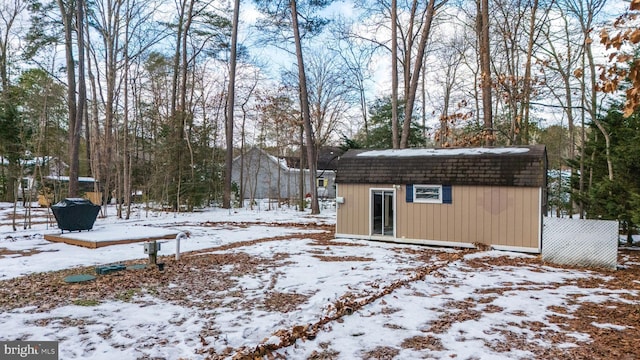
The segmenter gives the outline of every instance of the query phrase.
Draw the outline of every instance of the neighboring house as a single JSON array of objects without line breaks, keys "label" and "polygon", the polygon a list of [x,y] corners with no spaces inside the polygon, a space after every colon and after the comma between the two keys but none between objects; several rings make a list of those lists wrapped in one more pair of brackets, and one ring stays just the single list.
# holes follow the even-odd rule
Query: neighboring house
[{"label": "neighboring house", "polygon": [[[44,156],[42,157],[31,157],[27,159],[21,159],[20,164],[24,172],[23,176],[31,176],[34,174],[36,167],[40,168],[41,173],[51,176],[62,176],[62,174],[67,173],[69,166],[59,158],[51,156]],[[10,165],[8,161],[5,157],[0,157],[0,165],[6,166]]]},{"label": "neighboring house", "polygon": [[545,146],[535,146],[501,148],[368,150],[350,150],[339,159],[337,174],[337,220],[336,237],[342,237],[423,244],[468,247],[483,244],[500,249],[539,253],[542,246],[542,220],[547,205],[546,182],[547,160]]},{"label": "neighboring house", "polygon": [[[335,198],[335,174],[337,167],[337,161],[340,155],[344,153],[344,151],[337,147],[324,147],[319,149],[317,155],[317,167],[316,180],[318,191],[318,196],[321,198]],[[288,168],[299,169],[300,167],[300,156],[294,157],[285,157]],[[306,155],[306,147],[302,150],[305,157]],[[308,185],[308,180],[304,184]]]},{"label": "neighboring house", "polygon": [[56,157],[48,156],[42,157],[35,157],[31,159],[24,160],[25,170],[25,174],[32,175],[34,172],[36,167],[39,166],[42,173],[47,175],[56,177],[61,176],[68,172],[69,165],[60,159]]},{"label": "neighboring house", "polygon": [[59,158],[50,156],[44,156],[42,157],[35,157],[21,160],[21,165],[23,169],[23,175],[22,180],[18,184],[17,200],[22,200],[29,197],[28,194],[31,190],[34,199],[37,194],[37,188],[38,180],[33,177],[36,172],[36,168],[39,168],[38,176],[42,176],[46,178],[60,177],[62,174],[67,172],[69,166]]},{"label": "neighboring house", "polygon": [[[295,199],[299,198],[300,171],[298,163],[289,159],[278,158],[269,154],[265,151],[256,147],[252,147],[244,154],[233,159],[232,181],[238,185],[241,197],[245,199]],[[322,169],[318,168],[316,179],[319,197],[335,198],[335,171],[330,169]],[[308,169],[303,169],[304,189],[304,195],[310,191]]]}]

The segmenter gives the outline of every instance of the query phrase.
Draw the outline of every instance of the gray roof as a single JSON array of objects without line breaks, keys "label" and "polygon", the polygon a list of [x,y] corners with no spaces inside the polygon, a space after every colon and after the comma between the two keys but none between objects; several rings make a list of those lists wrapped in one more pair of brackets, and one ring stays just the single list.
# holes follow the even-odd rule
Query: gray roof
[{"label": "gray roof", "polygon": [[423,149],[416,148],[389,150],[350,150],[338,159],[336,183],[401,184],[430,184],[500,186],[545,187],[547,166],[546,149],[544,145],[492,148],[457,148]]}]

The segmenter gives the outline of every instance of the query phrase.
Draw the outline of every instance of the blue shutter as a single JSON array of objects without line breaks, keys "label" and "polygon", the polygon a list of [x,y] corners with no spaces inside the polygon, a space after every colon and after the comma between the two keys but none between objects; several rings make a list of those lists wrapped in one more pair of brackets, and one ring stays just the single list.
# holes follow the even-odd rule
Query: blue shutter
[{"label": "blue shutter", "polygon": [[442,193],[443,191],[442,198],[442,203],[445,204],[452,204],[452,189],[451,185],[443,185],[442,188]]},{"label": "blue shutter", "polygon": [[409,203],[413,203],[413,184],[407,184],[406,187],[406,202]]}]

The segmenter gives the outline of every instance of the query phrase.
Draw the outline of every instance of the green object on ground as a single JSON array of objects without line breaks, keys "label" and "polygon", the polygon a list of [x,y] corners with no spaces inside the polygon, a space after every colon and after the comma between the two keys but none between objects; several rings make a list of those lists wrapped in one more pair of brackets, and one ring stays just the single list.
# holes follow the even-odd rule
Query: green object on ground
[{"label": "green object on ground", "polygon": [[116,265],[99,266],[95,268],[96,273],[102,275],[108,274],[112,272],[124,270],[126,269],[125,265],[119,264],[117,265]]},{"label": "green object on ground", "polygon": [[96,277],[92,275],[86,274],[81,274],[79,275],[73,275],[65,277],[64,280],[67,283],[76,283],[90,281],[96,279]]},{"label": "green object on ground", "polygon": [[128,266],[127,265],[127,269],[134,270],[138,270],[147,268],[147,265],[145,264],[136,264]]}]

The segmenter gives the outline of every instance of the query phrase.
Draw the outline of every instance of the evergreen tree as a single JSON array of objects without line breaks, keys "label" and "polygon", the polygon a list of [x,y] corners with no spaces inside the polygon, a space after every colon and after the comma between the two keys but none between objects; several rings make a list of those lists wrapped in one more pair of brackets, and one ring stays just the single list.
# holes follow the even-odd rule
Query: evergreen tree
[{"label": "evergreen tree", "polygon": [[[359,136],[353,143],[366,148],[390,149],[393,147],[392,136],[392,105],[390,97],[376,99],[370,110],[369,133],[369,137]],[[408,147],[418,147],[425,145],[425,139],[422,134],[422,130],[419,124],[415,121],[411,121],[410,128],[410,132],[408,138]],[[403,113],[404,102],[399,103],[399,125],[401,128],[405,120]]]},{"label": "evergreen tree", "polygon": [[[583,197],[587,218],[619,220],[623,230],[630,236],[635,231],[640,219],[640,175],[640,112],[636,111],[628,117],[623,116],[621,104],[614,104],[600,121],[610,133],[610,150],[615,176],[613,180],[609,180],[606,157],[605,140],[594,124],[591,124],[588,138],[585,147],[586,176],[591,179]],[[572,166],[577,166],[575,161]]]},{"label": "evergreen tree", "polygon": [[2,181],[3,186],[0,190],[4,201],[13,202],[15,199],[15,191],[17,176],[19,172],[20,162],[23,152],[21,148],[19,112],[15,103],[9,100],[2,99],[0,102],[0,153],[8,163],[8,171],[6,180]]}]

